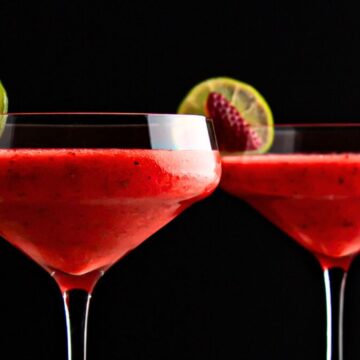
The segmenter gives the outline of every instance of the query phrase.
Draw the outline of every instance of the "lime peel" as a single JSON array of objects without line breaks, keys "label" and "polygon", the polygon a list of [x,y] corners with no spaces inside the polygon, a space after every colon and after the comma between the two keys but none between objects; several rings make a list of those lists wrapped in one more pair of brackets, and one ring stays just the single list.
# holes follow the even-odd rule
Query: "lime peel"
[{"label": "lime peel", "polygon": [[178,113],[196,114],[203,115],[207,115],[206,105],[208,97],[211,92],[217,92],[224,96],[238,111],[245,120],[258,135],[262,139],[262,144],[259,149],[247,151],[245,153],[263,153],[269,150],[273,142],[274,134],[273,116],[269,106],[261,94],[252,86],[248,84],[229,77],[214,77],[206,80],[198,84],[190,90],[181,103],[178,109]]},{"label": "lime peel", "polygon": [[4,130],[7,118],[8,104],[8,99],[6,91],[1,82],[0,80],[0,136],[1,136]]}]

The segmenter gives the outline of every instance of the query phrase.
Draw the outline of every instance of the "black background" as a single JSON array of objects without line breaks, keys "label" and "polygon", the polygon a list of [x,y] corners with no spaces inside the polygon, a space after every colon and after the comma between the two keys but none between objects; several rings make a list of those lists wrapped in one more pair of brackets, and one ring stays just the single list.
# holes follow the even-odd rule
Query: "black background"
[{"label": "black background", "polygon": [[[248,82],[263,94],[271,106],[277,123],[291,122],[359,122],[360,68],[358,16],[349,3],[327,0],[313,2],[233,1],[203,4],[194,1],[170,3],[127,1],[99,1],[92,5],[84,1],[62,0],[30,1],[0,0],[0,77],[8,91],[11,111],[100,111],[175,112],[181,99],[193,85],[209,77],[226,75]],[[89,359],[293,359],[325,359],[325,305],[321,270],[314,258],[240,200],[217,190],[213,196],[193,206],[115,266],[101,279],[94,293],[89,325]],[[5,359],[65,359],[65,327],[60,293],[52,279],[40,268],[2,240],[0,246],[0,358]],[[357,261],[350,271],[346,303],[346,359],[357,359],[360,354],[358,335],[360,331],[360,267]]]}]

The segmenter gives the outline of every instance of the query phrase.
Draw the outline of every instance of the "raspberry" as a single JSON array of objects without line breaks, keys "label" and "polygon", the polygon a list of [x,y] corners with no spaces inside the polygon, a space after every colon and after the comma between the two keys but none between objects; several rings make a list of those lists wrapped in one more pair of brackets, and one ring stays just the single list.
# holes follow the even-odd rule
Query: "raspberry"
[{"label": "raspberry", "polygon": [[213,120],[220,151],[235,151],[256,150],[262,145],[262,141],[255,131],[250,126],[241,115],[237,109],[221,94],[216,92],[211,92],[208,97],[206,105],[207,113]]}]

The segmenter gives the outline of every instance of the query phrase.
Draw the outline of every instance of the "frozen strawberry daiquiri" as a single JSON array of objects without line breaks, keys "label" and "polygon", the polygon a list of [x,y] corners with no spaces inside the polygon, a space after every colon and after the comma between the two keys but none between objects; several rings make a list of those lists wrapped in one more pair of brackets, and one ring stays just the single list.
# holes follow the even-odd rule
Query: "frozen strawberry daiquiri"
[{"label": "frozen strawberry daiquiri", "polygon": [[[222,155],[223,173],[220,186],[230,194],[245,200],[297,242],[311,251],[319,260],[323,270],[326,294],[327,318],[327,360],[342,360],[342,320],[346,274],[353,258],[360,250],[360,125],[286,125],[274,127],[272,113],[267,103],[260,93],[250,85],[235,79],[225,77],[209,78],[194,86],[181,102],[178,112],[184,113],[206,114],[213,119],[220,150]],[[338,336],[333,336],[334,331],[338,331]]]},{"label": "frozen strawberry daiquiri", "polygon": [[[223,171],[221,186],[225,191],[246,201],[291,237],[314,254],[319,261],[324,272],[325,287],[327,299],[327,360],[342,359],[342,322],[346,273],[353,259],[360,252],[360,125],[317,125],[287,126],[275,126],[275,137],[273,145],[268,153],[263,154],[242,152],[242,154],[226,154],[222,157]],[[339,268],[343,271],[341,276],[333,270]],[[338,336],[333,335],[338,330]]]},{"label": "frozen strawberry daiquiri", "polygon": [[223,163],[224,173],[221,186],[226,191],[245,200],[299,243],[313,252],[318,258],[324,269],[338,266],[347,269],[353,256],[360,251],[360,154],[267,154],[269,155],[237,156],[223,156]]},{"label": "frozen strawberry daiquiri", "polygon": [[220,158],[215,146],[211,125],[204,117],[182,115],[70,114],[34,115],[8,115],[6,128],[0,140],[0,235],[21,250],[51,273],[63,292],[68,323],[69,360],[86,359],[84,332],[80,334],[73,333],[70,320],[72,313],[70,302],[72,296],[80,296],[72,289],[82,289],[84,312],[88,306],[89,296],[101,274],[115,262],[146,239],[192,204],[210,194],[218,184],[220,173]]},{"label": "frozen strawberry daiquiri", "polygon": [[185,150],[181,151],[136,149],[131,150],[111,149],[100,150],[96,149],[43,149],[37,150],[19,149],[0,150],[0,227],[1,235],[51,272],[57,277],[58,273],[63,275],[60,284],[64,290],[75,287],[91,291],[88,274],[108,267],[167,223],[193,202],[210,194],[216,184],[216,153],[199,150]]}]

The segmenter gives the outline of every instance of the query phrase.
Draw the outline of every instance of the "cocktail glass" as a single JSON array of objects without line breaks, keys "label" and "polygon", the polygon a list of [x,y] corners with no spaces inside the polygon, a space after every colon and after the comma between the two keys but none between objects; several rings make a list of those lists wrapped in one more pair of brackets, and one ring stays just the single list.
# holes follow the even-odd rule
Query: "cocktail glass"
[{"label": "cocktail glass", "polygon": [[221,165],[211,122],[202,116],[153,114],[58,113],[54,114],[8,114],[5,128],[0,140],[0,234],[50,273],[59,286],[63,296],[66,316],[69,360],[86,360],[86,334],[89,303],[95,284],[108,268],[192,204],[208,196],[219,183]]},{"label": "cocktail glass", "polygon": [[[327,338],[326,360],[343,359],[343,342],[342,338],[344,294],[347,272],[352,261],[360,249],[360,125],[342,124],[315,124],[313,125],[283,125],[275,126],[275,137],[273,145],[269,152],[264,154],[249,153],[224,155],[222,159],[223,171],[221,186],[225,191],[246,201],[291,237],[314,254],[322,267],[325,285],[327,317]],[[254,129],[260,133],[265,129],[260,127]]]}]

